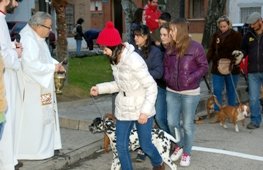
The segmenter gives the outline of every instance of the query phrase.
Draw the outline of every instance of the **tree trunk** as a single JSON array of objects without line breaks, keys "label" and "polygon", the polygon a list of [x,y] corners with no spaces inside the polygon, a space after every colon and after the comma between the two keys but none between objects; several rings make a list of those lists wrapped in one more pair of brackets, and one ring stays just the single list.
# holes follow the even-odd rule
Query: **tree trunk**
[{"label": "tree trunk", "polygon": [[125,22],[126,32],[125,30],[126,35],[125,39],[127,40],[129,39],[130,31],[130,25],[132,21],[133,17],[134,14],[137,8],[136,4],[131,0],[122,0],[121,2],[122,6],[125,16]]},{"label": "tree trunk", "polygon": [[205,19],[205,24],[204,31],[203,35],[202,44],[205,48],[208,48],[210,41],[210,40],[212,36],[216,31],[217,30],[217,26],[216,22],[219,17],[223,15],[224,15],[225,8],[226,4],[226,0],[209,0],[208,3],[208,11],[207,15]]},{"label": "tree trunk", "polygon": [[52,2],[52,6],[53,6],[56,12],[57,18],[57,39],[56,54],[57,60],[61,62],[61,61],[66,60],[68,56],[67,43],[67,33],[66,28],[67,30],[66,24],[65,11],[67,3],[67,0],[53,0]]}]

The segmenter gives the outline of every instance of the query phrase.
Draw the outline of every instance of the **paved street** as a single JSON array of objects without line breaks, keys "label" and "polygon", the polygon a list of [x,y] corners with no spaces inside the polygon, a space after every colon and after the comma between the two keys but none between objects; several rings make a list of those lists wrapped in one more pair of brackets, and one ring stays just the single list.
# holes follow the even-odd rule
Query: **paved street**
[{"label": "paved street", "polygon": [[[212,149],[211,153],[204,151],[197,151],[195,147],[192,156],[191,167],[182,167],[178,166],[178,170],[258,170],[262,169],[263,163],[263,149],[262,145],[263,141],[262,128],[255,130],[248,130],[240,125],[240,133],[235,132],[232,124],[228,124],[230,128],[226,129],[222,128],[219,124],[211,124],[206,121],[202,124],[196,126],[196,137],[195,141],[194,146],[203,147],[198,149],[204,150],[206,148],[220,149],[214,151],[214,154]],[[101,153],[95,154],[91,157],[84,161],[78,163],[72,166],[67,169],[74,170],[109,170],[111,165],[112,153]],[[136,153],[132,152],[132,156],[135,170],[151,170],[149,159],[142,163],[136,163],[135,161]],[[236,156],[229,156],[234,155]]]},{"label": "paved street", "polygon": [[[110,94],[92,99],[93,98],[69,102],[62,102],[58,104],[59,110],[62,141],[63,147],[58,156],[55,156],[49,159],[38,161],[22,161],[25,165],[18,170],[51,170],[64,169],[66,168],[74,170],[109,170],[111,165],[112,157],[112,153],[103,154],[105,153],[93,154],[93,153],[102,148],[102,142],[103,134],[93,134],[88,131],[88,127],[94,118],[100,117],[106,113],[111,112],[112,104],[112,98]],[[232,124],[228,124],[229,129],[225,129],[218,124],[212,124],[208,123],[208,120],[204,120],[203,124],[196,124],[196,136],[193,149],[191,167],[183,168],[178,165],[178,169],[197,170],[261,170],[263,166],[263,126],[255,130],[249,130],[239,124],[240,132],[236,133]],[[198,115],[204,115],[205,104],[208,94],[205,84],[202,81],[201,86],[202,99],[198,108],[199,112]],[[247,101],[247,94],[244,89],[245,89],[244,82],[240,81],[238,92],[242,101]],[[152,169],[148,160],[143,163],[134,163],[134,170]],[[136,153],[132,153],[132,158],[136,158]],[[246,125],[250,120],[246,119]]]}]

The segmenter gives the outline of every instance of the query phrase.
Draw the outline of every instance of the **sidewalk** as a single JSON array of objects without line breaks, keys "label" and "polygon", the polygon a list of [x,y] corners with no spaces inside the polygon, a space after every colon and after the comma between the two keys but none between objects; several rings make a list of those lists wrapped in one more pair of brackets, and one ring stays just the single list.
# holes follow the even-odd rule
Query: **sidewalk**
[{"label": "sidewalk", "polygon": [[[66,166],[77,162],[81,159],[83,159],[94,153],[97,150],[101,149],[102,143],[103,133],[93,134],[88,131],[88,127],[91,123],[93,119],[97,117],[101,117],[100,113],[95,106],[93,100],[89,99],[85,99],[71,102],[64,102],[58,103],[61,130],[62,144],[63,149],[60,152],[59,156],[55,156],[52,158],[40,161],[22,161],[24,165],[18,170],[53,170],[60,169]],[[100,106],[100,112],[104,114],[104,113],[111,112],[111,95],[104,96],[95,98],[96,103],[99,108]]]},{"label": "sidewalk", "polygon": [[[67,166],[75,163],[82,159],[86,158],[97,150],[101,149],[102,143],[103,134],[92,134],[88,131],[88,127],[91,123],[94,118],[99,117],[107,113],[112,111],[112,95],[106,95],[104,96],[97,97],[93,99],[91,98],[70,102],[64,102],[58,103],[59,112],[60,116],[60,121],[62,141],[63,148],[60,152],[59,156],[55,156],[49,159],[40,161],[22,161],[24,165],[18,170],[51,170],[60,169]],[[198,111],[200,115],[205,114],[205,103],[208,96],[209,96],[207,88],[204,82],[202,80],[201,87],[201,101],[198,107]],[[247,94],[245,91],[245,82],[241,79],[239,86],[238,91],[241,101],[247,101]],[[229,133],[235,133],[233,127],[229,124]],[[244,145],[248,145],[250,141],[243,141]],[[211,139],[210,143],[212,147],[213,139]],[[206,132],[210,132],[207,128]],[[200,140],[200,136],[196,138]],[[218,128],[221,128],[218,124]],[[208,125],[203,127],[209,127]],[[96,104],[95,106],[94,101]]]}]

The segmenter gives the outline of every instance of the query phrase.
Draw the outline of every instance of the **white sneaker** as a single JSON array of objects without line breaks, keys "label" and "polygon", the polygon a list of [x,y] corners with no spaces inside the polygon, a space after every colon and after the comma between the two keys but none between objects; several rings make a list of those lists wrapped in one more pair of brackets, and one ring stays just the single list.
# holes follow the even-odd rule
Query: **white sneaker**
[{"label": "white sneaker", "polygon": [[172,155],[171,156],[171,160],[173,161],[177,161],[181,156],[183,152],[183,148],[177,147],[176,147]]},{"label": "white sneaker", "polygon": [[184,153],[181,158],[180,165],[185,167],[190,165],[190,159],[191,159],[190,155],[189,155],[185,153]]}]

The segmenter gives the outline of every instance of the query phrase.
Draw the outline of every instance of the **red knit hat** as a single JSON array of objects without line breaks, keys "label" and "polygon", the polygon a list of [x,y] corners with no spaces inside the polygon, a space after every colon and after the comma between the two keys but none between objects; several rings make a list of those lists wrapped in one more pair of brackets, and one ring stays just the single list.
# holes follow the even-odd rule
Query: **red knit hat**
[{"label": "red knit hat", "polygon": [[118,31],[114,26],[113,22],[109,21],[106,24],[106,26],[100,33],[97,39],[97,44],[99,44],[105,46],[111,47],[112,46],[116,46],[122,43],[122,41],[120,35]]}]

